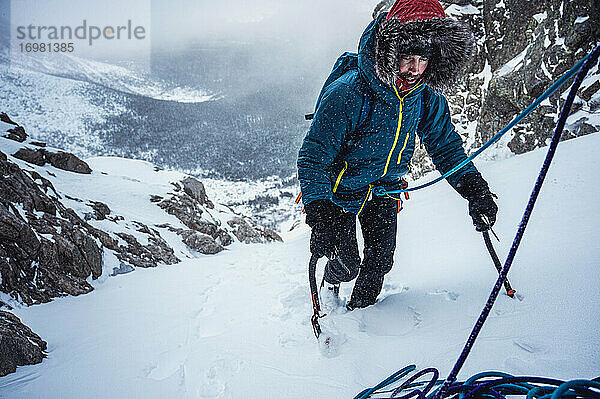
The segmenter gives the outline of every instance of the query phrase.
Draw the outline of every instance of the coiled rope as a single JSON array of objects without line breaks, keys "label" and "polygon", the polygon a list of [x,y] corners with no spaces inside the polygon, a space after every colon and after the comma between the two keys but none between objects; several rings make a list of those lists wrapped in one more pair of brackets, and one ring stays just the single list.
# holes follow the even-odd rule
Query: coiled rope
[{"label": "coiled rope", "polygon": [[[440,399],[458,394],[460,399],[475,398],[496,398],[503,399],[507,395],[526,395],[526,399],[539,398],[550,399],[584,397],[600,398],[600,377],[593,380],[582,380],[564,381],[540,377],[515,377],[507,374],[495,372],[485,372],[472,377],[463,383],[456,382],[457,375],[465,362],[483,325],[487,318],[507,276],[526,228],[538,196],[557,148],[558,144],[578,90],[585,77],[600,55],[600,44],[558,81],[545,93],[536,102],[545,95],[549,95],[559,87],[558,83],[565,81],[578,70],[577,75],[562,109],[545,159],[520,223],[506,261],[487,301],[457,361],[448,377],[442,382],[437,379],[438,371],[432,368],[426,369],[414,375],[392,391],[392,395],[386,397],[407,399],[413,397],[435,399]],[[376,386],[360,393],[355,399],[373,398],[373,394],[385,393],[381,389],[399,380],[417,368],[413,365],[405,367]],[[425,383],[414,383],[415,380],[428,373],[432,373],[432,379]],[[438,389],[426,397],[434,385],[440,385]],[[436,183],[434,181],[412,189],[414,190]],[[530,112],[537,106],[535,102],[528,108]],[[409,389],[413,390],[398,396],[401,392]],[[463,165],[459,165],[450,172],[458,170]],[[492,380],[479,381],[481,378],[491,378]],[[518,122],[518,116],[511,124]],[[484,151],[484,146],[478,152]]]},{"label": "coiled rope", "polygon": [[[455,396],[459,399],[484,398],[493,398],[504,399],[508,396],[524,396],[528,399],[539,398],[551,399],[600,398],[600,377],[594,380],[588,380],[580,379],[568,381],[532,376],[524,376],[516,377],[509,374],[496,371],[488,371],[474,375],[464,382],[455,382],[449,387],[446,396]],[[423,399],[432,399],[440,390],[431,391],[433,387],[439,387],[444,380],[438,380],[438,371],[434,368],[428,368],[410,375],[416,370],[416,365],[408,365],[383,381],[375,387],[367,389],[358,394],[354,399],[379,398],[397,398],[408,399],[412,397]],[[428,374],[432,374],[430,378],[423,381],[417,381]],[[401,384],[396,388],[387,388],[394,383]],[[402,392],[406,390],[411,390],[407,393]]]}]

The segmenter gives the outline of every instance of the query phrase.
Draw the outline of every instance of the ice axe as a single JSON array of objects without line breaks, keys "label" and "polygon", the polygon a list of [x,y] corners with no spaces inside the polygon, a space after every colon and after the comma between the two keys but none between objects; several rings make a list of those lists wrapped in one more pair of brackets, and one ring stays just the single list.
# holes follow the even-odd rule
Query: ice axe
[{"label": "ice axe", "polygon": [[321,332],[321,328],[318,320],[326,315],[325,314],[321,315],[320,312],[321,312],[318,291],[316,280],[316,268],[319,258],[313,254],[310,259],[309,264],[309,282],[311,293],[312,302],[313,308],[313,314],[311,318],[311,322],[315,336],[318,338]]},{"label": "ice axe", "polygon": [[[498,273],[501,273],[502,267],[501,263],[496,253],[491,241],[490,236],[488,231],[483,231],[482,233],[487,248],[493,261]],[[516,292],[511,286],[507,277],[504,281],[504,285],[506,292],[509,297],[514,298]],[[492,232],[497,239],[498,239],[497,235],[492,231]]]}]

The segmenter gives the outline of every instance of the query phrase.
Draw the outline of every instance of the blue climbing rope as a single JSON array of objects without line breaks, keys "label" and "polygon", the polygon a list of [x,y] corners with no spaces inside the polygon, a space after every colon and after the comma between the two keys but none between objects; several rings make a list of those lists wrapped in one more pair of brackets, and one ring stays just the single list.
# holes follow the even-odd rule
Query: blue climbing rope
[{"label": "blue climbing rope", "polygon": [[588,60],[592,53],[590,53],[576,64],[552,85],[529,106],[480,148],[462,162],[457,165],[449,171],[441,176],[431,181],[412,188],[406,188],[395,190],[386,190],[382,187],[377,187],[373,190],[375,194],[381,196],[413,191],[428,187],[450,176],[455,173],[496,142],[504,135],[508,132],[517,124],[534,110],[545,100],[560,88],[563,84],[577,73],[581,69],[583,64]]},{"label": "blue climbing rope", "polygon": [[[448,377],[442,381],[438,380],[435,372],[429,382],[416,384],[412,382],[419,378],[414,376],[392,392],[391,398],[397,397],[405,399],[416,397],[424,399],[440,399],[458,394],[460,399],[479,398],[494,398],[503,399],[508,395],[526,395],[527,399],[537,398],[552,399],[582,397],[600,399],[600,377],[593,380],[580,380],[564,381],[540,377],[515,377],[504,373],[490,372],[481,373],[469,379],[464,383],[456,382],[457,375],[464,364],[484,323],[487,318],[507,276],[526,228],[538,196],[557,148],[577,92],[589,70],[595,63],[600,55],[600,46],[597,47],[564,76],[561,80],[573,70],[579,70],[561,111],[547,154],[525,210],[506,261],[487,301],[458,359]],[[374,388],[362,392],[354,399],[365,399],[376,393],[385,393],[381,389],[395,382],[415,369],[408,366],[403,369],[405,373],[397,373],[385,380]],[[416,388],[401,396],[396,396],[403,389]],[[426,396],[433,386],[440,386],[432,393]],[[492,382],[488,379],[478,382],[479,379],[493,377]],[[429,373],[431,369],[425,369],[423,373]],[[424,384],[425,388],[419,390]]]},{"label": "blue climbing rope", "polygon": [[[513,376],[509,374],[495,371],[487,371],[475,375],[463,382],[453,382],[445,395],[454,396],[458,399],[491,398],[506,399],[507,396],[520,396],[529,399],[537,398],[552,399],[600,398],[600,377],[595,380],[589,380],[579,379],[568,381],[532,376]],[[432,399],[437,395],[444,380],[438,379],[437,369],[431,368],[409,375],[416,370],[416,365],[408,365],[382,382],[375,387],[367,389],[358,394],[354,399],[361,399],[374,398],[374,394],[378,398],[397,398],[408,399],[414,397],[421,399]],[[416,381],[430,373],[431,377],[422,381]],[[400,385],[396,388],[388,388],[395,383]],[[432,391],[434,387],[438,388]]]}]

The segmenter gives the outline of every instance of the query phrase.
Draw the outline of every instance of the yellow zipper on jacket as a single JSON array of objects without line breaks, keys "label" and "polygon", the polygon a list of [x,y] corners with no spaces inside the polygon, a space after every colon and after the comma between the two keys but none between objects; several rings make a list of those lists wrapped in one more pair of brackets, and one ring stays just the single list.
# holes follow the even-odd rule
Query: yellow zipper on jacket
[{"label": "yellow zipper on jacket", "polygon": [[339,174],[333,188],[333,193],[335,193],[342,178],[342,177],[348,166],[348,162],[346,161],[345,160],[345,165]]},{"label": "yellow zipper on jacket", "polygon": [[361,213],[365,205],[368,200],[371,193],[372,192],[373,184],[369,184],[368,189],[367,195],[366,196],[362,203],[362,204],[357,214],[357,217]]},{"label": "yellow zipper on jacket", "polygon": [[[394,150],[397,144],[399,136],[401,129],[402,122],[403,100],[415,90],[424,84],[422,83],[413,88],[402,97],[401,98],[399,94],[395,85],[393,87],[395,92],[397,96],[400,101],[399,106],[399,110],[398,123],[395,137],[393,145],[388,155],[384,171],[381,177],[385,176],[388,170],[389,164]],[[400,160],[402,153],[406,147],[410,131],[404,141],[404,145],[400,152],[399,156],[399,160]]]}]

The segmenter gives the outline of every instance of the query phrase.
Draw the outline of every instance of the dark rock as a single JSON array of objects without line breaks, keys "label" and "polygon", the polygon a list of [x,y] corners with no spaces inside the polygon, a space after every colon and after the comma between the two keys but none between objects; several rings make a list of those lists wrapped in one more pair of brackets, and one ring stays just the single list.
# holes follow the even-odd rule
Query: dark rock
[{"label": "dark rock", "polygon": [[47,193],[49,188],[50,189],[51,189],[57,197],[60,197],[56,191],[51,181],[43,177],[38,173],[35,171],[28,171],[29,174],[31,178],[35,181],[40,180],[41,184],[41,188],[45,191],[43,192]]},{"label": "dark rock", "polygon": [[48,345],[38,335],[32,332],[30,328],[26,326],[14,315],[8,312],[0,311],[0,377],[15,372],[18,366],[30,365],[41,363],[46,356],[45,352]]},{"label": "dark rock", "polygon": [[83,161],[76,156],[74,154],[60,151],[56,153],[48,151],[44,149],[40,149],[20,148],[13,156],[30,163],[40,166],[44,166],[47,162],[56,168],[77,173],[86,174],[90,174],[92,171],[88,164]]},{"label": "dark rock", "polygon": [[183,188],[185,192],[191,197],[197,201],[201,205],[205,205],[207,200],[206,192],[204,186],[201,182],[196,179],[192,177],[187,177],[182,180]]},{"label": "dark rock", "polygon": [[56,168],[77,173],[86,174],[90,174],[92,171],[88,164],[80,159],[76,156],[74,154],[60,151],[57,153],[47,152],[46,153],[46,157],[49,163]]},{"label": "dark rock", "polygon": [[150,201],[154,203],[157,203],[163,200],[163,197],[156,195],[151,195],[150,197]]},{"label": "dark rock", "polygon": [[[214,206],[207,197],[203,184],[194,178],[188,177],[182,181],[183,191],[178,183],[172,183],[175,188],[175,193],[170,198],[162,200],[156,204],[168,213],[177,217],[185,226],[194,231],[211,237],[217,245],[226,246],[231,244],[233,240],[230,234],[222,228],[218,222],[214,222],[209,214],[208,220],[203,217],[204,212]],[[240,216],[228,221],[228,226],[232,228],[234,234],[242,243],[258,243],[274,241],[281,241],[281,237],[274,231],[265,227],[259,226],[254,222]],[[257,206],[264,202],[279,203],[279,198],[266,195],[259,196],[253,205]],[[182,231],[175,231],[181,235]]]},{"label": "dark rock", "polygon": [[41,147],[46,147],[47,145],[46,143],[42,142],[34,141],[30,141],[29,144]]},{"label": "dark rock", "polygon": [[45,165],[46,161],[45,154],[45,150],[39,149],[35,150],[27,148],[20,148],[13,156],[26,162],[40,166]]},{"label": "dark rock", "polygon": [[228,225],[234,229],[233,233],[239,241],[247,244],[254,243],[259,243],[275,241],[283,241],[281,237],[274,231],[265,227],[256,225],[255,223],[241,217],[236,217],[229,221],[228,220]]},{"label": "dark rock", "polygon": [[175,256],[173,251],[157,232],[150,230],[150,234],[148,238],[149,243],[145,245],[140,244],[134,236],[126,233],[117,233],[118,236],[124,240],[127,244],[126,246],[120,245],[116,254],[117,258],[122,261],[138,267],[148,268],[155,267],[161,262],[168,265],[178,263],[180,260]]},{"label": "dark rock", "polygon": [[6,133],[3,137],[19,142],[24,142],[27,138],[28,136],[23,127],[19,126],[7,130],[8,135]]},{"label": "dark rock", "polygon": [[[66,229],[64,223],[62,233],[75,247],[67,247],[74,252],[66,254],[67,258],[73,261],[66,263],[72,265],[71,274],[82,278],[86,278],[91,274],[93,279],[97,279],[102,273],[102,250],[97,246],[96,242],[90,234],[80,229],[74,228],[71,230]],[[58,250],[59,255],[65,255],[64,248],[59,247]],[[55,241],[58,246],[60,236],[55,236]]]},{"label": "dark rock", "polygon": [[65,194],[65,198],[78,202],[82,202],[84,201],[78,198],[73,197],[69,195]]},{"label": "dark rock", "polygon": [[225,231],[226,230],[218,229],[215,234],[212,235],[216,242],[222,246],[226,246],[230,245],[233,241],[233,240],[230,234]]},{"label": "dark rock", "polygon": [[110,215],[111,211],[109,207],[105,204],[101,202],[95,201],[90,201],[89,206],[93,208],[94,214],[94,218],[97,220],[102,220],[106,219],[107,215]]},{"label": "dark rock", "polygon": [[5,113],[4,112],[0,112],[0,121],[10,124],[18,126],[18,124],[11,120],[9,116]]},{"label": "dark rock", "polygon": [[587,102],[589,102],[592,98],[592,96],[600,90],[600,79],[598,80],[597,80],[588,87],[588,88],[581,92],[580,97],[586,101]]},{"label": "dark rock", "polygon": [[239,241],[247,244],[254,243],[259,243],[263,242],[262,238],[259,232],[252,228],[242,217],[236,217],[229,221],[228,222],[229,226],[234,229],[233,233]]},{"label": "dark rock", "polygon": [[[484,101],[478,128],[478,145],[486,141],[544,91],[560,76],[569,69],[600,40],[600,2],[589,0],[577,0],[564,3],[557,0],[547,1],[516,2],[508,1],[505,8],[496,8],[498,0],[485,2],[484,15],[487,35],[486,44],[480,55],[488,61],[494,74]],[[550,106],[539,107],[518,125],[522,129],[515,133],[508,147],[515,153],[523,153],[545,145],[548,138],[552,136],[556,121],[547,114],[556,114],[561,105],[560,95],[569,86],[565,86],[549,98]],[[578,95],[587,102],[600,87],[592,85]],[[505,64],[521,54],[522,62],[500,73]],[[579,129],[564,138],[568,138],[586,134],[585,130]],[[582,23],[574,23],[578,17],[590,17]],[[498,104],[511,104],[515,109],[502,107]]]},{"label": "dark rock", "polygon": [[188,195],[177,194],[172,196],[170,199],[165,199],[158,203],[158,206],[170,214],[178,218],[183,224],[192,229],[197,229],[200,225],[199,221],[201,220],[203,211],[202,207],[193,199]]},{"label": "dark rock", "polygon": [[[55,198],[50,197],[40,188],[46,189],[50,184],[33,171],[32,176],[42,183],[37,183],[15,164],[0,158],[0,173],[3,177],[0,181],[0,291],[4,292],[28,305],[50,301],[54,297],[87,293],[93,289],[86,280],[88,277],[97,278],[102,272],[102,252],[96,243],[97,238],[107,247],[114,241],[105,233],[101,233],[79,218],[73,210],[65,207]],[[16,203],[21,204],[23,212],[18,211]]]},{"label": "dark rock", "polygon": [[215,241],[211,236],[203,234],[190,230],[183,232],[182,236],[184,237],[183,242],[190,248],[199,252],[203,254],[215,254],[221,252],[224,248]]},{"label": "dark rock", "polygon": [[283,242],[283,240],[279,234],[270,228],[259,226],[254,227],[257,229],[266,240],[268,242],[278,241],[279,242]]},{"label": "dark rock", "polygon": [[130,273],[131,272],[135,270],[132,266],[126,263],[120,261],[120,265],[117,269],[117,267],[113,268],[113,270],[111,274],[111,276],[113,276]]}]

